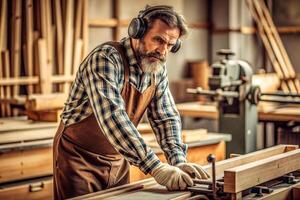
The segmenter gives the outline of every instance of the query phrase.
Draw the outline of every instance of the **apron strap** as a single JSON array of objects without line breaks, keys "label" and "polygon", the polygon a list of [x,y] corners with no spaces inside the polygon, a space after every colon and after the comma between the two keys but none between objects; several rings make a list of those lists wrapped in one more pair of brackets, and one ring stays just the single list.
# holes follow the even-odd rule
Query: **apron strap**
[{"label": "apron strap", "polygon": [[120,53],[122,60],[122,61],[124,65],[124,72],[125,70],[124,77],[125,75],[124,79],[124,83],[129,81],[129,62],[128,58],[125,53],[126,51],[125,47],[118,42],[113,41],[107,42],[101,45],[108,45],[112,46]]}]

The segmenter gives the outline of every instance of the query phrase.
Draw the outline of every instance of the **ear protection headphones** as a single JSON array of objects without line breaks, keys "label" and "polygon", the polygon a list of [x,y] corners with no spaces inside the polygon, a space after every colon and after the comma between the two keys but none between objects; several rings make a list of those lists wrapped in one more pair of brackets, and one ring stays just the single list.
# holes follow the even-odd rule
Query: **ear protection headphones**
[{"label": "ear protection headphones", "polygon": [[[128,34],[131,38],[138,39],[142,38],[146,32],[148,27],[148,23],[146,19],[152,15],[159,12],[166,12],[171,14],[172,15],[176,15],[171,6],[154,6],[147,8],[144,10],[140,11],[140,12],[137,18],[133,18],[129,25],[128,30]],[[181,40],[179,39],[178,38],[175,44],[171,49],[170,51],[173,53],[176,53],[180,48],[182,44]]]}]

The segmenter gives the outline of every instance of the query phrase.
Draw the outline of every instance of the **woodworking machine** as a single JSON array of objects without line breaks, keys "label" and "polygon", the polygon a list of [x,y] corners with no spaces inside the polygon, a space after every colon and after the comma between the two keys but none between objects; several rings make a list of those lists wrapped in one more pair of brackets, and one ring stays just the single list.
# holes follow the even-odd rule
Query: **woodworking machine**
[{"label": "woodworking machine", "polygon": [[290,103],[300,103],[300,95],[296,94],[272,93],[261,93],[259,86],[252,85],[252,76],[253,74],[251,66],[246,61],[229,59],[235,54],[227,49],[218,50],[218,55],[225,57],[211,66],[212,70],[212,74],[209,78],[208,82],[209,86],[209,90],[203,90],[200,88],[186,90],[190,93],[209,96],[212,100],[218,102],[219,118],[219,132],[232,134],[232,141],[228,143],[226,153],[227,151],[227,156],[231,153],[245,154],[256,150],[256,132],[258,120],[258,116],[257,105],[259,101],[266,101]]},{"label": "woodworking machine", "polygon": [[244,200],[264,200],[268,199],[285,200],[300,199],[300,150],[297,145],[279,145],[269,148],[228,159],[216,162],[214,155],[210,155],[206,158],[211,164],[202,167],[212,176],[209,180],[194,179],[194,185],[188,188],[184,191],[169,191],[164,187],[156,183],[153,178],[143,180],[114,188],[85,195],[72,199],[75,200],[92,200],[99,199],[122,200],[129,199],[133,200],[148,199],[173,200],[197,200],[201,199],[228,200],[235,200],[239,199]]}]

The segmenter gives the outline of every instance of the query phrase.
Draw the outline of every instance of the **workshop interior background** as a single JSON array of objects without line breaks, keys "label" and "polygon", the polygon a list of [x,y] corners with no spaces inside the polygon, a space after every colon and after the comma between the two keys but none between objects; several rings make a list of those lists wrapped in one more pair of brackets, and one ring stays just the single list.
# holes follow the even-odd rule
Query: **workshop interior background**
[{"label": "workshop interior background", "polygon": [[[30,55],[27,50],[26,27],[24,20],[26,19],[25,2],[33,2],[33,13],[38,12],[36,1],[11,1],[17,3],[24,2],[19,10],[9,1],[1,1],[2,8],[1,57],[0,92],[2,117],[27,114],[23,104],[18,102],[29,94],[49,93],[62,91],[61,87],[41,86],[42,89],[27,87],[28,83],[38,84],[37,74],[43,83],[50,80],[49,74],[73,73],[85,54],[96,46],[106,41],[113,40],[119,40],[127,35],[127,26],[130,19],[137,16],[139,10],[143,9],[146,4],[153,5],[163,3],[158,0],[123,0],[119,1],[109,0],[88,0],[86,17],[83,16],[82,24],[86,29],[79,30],[78,42],[74,40],[74,66],[67,70],[57,69],[59,62],[55,60],[51,73],[48,68],[31,69],[31,76],[28,76],[30,61],[34,64],[38,48],[32,48]],[[190,26],[190,35],[184,40],[182,49],[177,54],[170,54],[167,62],[168,74],[171,90],[177,103],[185,102],[198,99],[194,96],[186,93],[186,88],[194,86],[195,81],[205,88],[207,84],[208,70],[204,70],[197,75],[197,71],[193,71],[193,65],[208,66],[221,58],[215,54],[218,49],[230,49],[236,54],[233,58],[247,60],[255,73],[272,73],[274,70],[258,32],[253,29],[256,27],[245,1],[233,0],[164,0],[164,4],[174,6],[176,10],[184,15]],[[300,5],[297,0],[266,0],[267,4],[273,17],[274,22],[278,29],[286,50],[296,73],[299,77],[300,67],[299,47]],[[188,121],[184,123],[185,128],[192,128],[199,127],[206,128],[211,131],[218,131],[216,122],[202,120],[201,122]],[[48,45],[48,39],[46,39],[46,47],[42,49],[43,41],[39,43],[40,52],[46,51],[47,56],[52,53],[46,48],[52,48],[52,52],[59,59],[60,47]],[[71,77],[55,77],[52,81],[56,83],[70,82]],[[5,28],[3,20],[5,16],[3,6],[4,2],[8,2],[7,23]],[[20,19],[24,19],[22,23],[12,19],[13,10],[19,13]],[[67,59],[63,61],[65,65],[72,63],[72,56],[65,55]],[[4,110],[7,105],[13,107],[15,111],[9,114]],[[79,0],[74,2],[74,9],[78,8],[83,3]],[[57,37],[59,30],[53,27],[53,38]],[[74,27],[79,17],[75,15],[68,15],[74,18]],[[54,10],[55,5],[52,1],[53,11],[52,19],[55,23]],[[43,59],[37,59],[37,65],[43,65]],[[83,53],[75,57],[75,52],[81,52],[80,47]],[[39,34],[45,34],[50,31],[46,29]],[[33,38],[39,37],[34,30]],[[64,32],[63,39],[69,38]],[[10,65],[9,71],[4,70]],[[67,53],[65,46],[63,52]],[[35,45],[36,40],[30,45]],[[34,17],[39,16],[34,13]],[[78,28],[74,28],[75,33]],[[268,85],[273,83],[264,83]]]},{"label": "workshop interior background", "polygon": [[[47,195],[52,197],[52,150],[53,138],[60,120],[59,116],[61,112],[76,71],[83,58],[94,48],[101,43],[113,40],[118,41],[127,35],[127,27],[131,19],[137,16],[139,11],[143,9],[147,4],[152,5],[164,4],[173,6],[175,10],[184,15],[190,27],[190,32],[179,52],[175,54],[169,53],[167,61],[167,68],[171,91],[177,104],[194,101],[207,103],[210,99],[187,93],[187,88],[194,88],[199,86],[208,90],[208,78],[211,72],[211,65],[223,58],[215,53],[220,49],[231,49],[236,54],[231,58],[247,61],[255,74],[257,83],[265,92],[276,92],[280,85],[280,81],[274,69],[274,62],[269,58],[267,50],[258,31],[257,25],[252,16],[245,0],[85,0],[0,0],[0,200],[4,186],[12,187],[15,181],[21,182],[46,176],[48,181],[41,184],[31,184],[28,190],[35,192],[44,189],[48,189]],[[265,0],[296,75],[300,80],[300,0]],[[257,122],[257,149],[273,146],[277,132],[277,128],[286,128],[293,133],[299,133],[299,111],[288,109],[289,122],[284,121],[275,127],[272,120],[268,119],[268,123]],[[204,117],[182,117],[184,130],[196,130],[202,133],[212,132],[218,133],[218,118],[208,110]],[[225,159],[225,143],[232,139],[228,133],[219,133],[220,138],[213,151],[220,151],[218,159]],[[205,156],[211,151],[197,149],[194,144],[193,149],[189,149],[189,156],[195,159],[190,161],[208,164]],[[151,127],[148,125],[137,130],[147,132],[145,139],[154,137]],[[297,139],[287,140],[294,144],[300,144],[299,134],[287,135]],[[137,170],[132,174],[138,180],[146,177]],[[12,196],[15,191],[9,189],[5,191],[5,199]],[[264,109],[269,110],[268,103]],[[201,148],[207,144],[203,142]],[[159,148],[155,142],[154,147]],[[252,121],[247,118],[246,122]],[[190,135],[195,135],[193,131]]]}]

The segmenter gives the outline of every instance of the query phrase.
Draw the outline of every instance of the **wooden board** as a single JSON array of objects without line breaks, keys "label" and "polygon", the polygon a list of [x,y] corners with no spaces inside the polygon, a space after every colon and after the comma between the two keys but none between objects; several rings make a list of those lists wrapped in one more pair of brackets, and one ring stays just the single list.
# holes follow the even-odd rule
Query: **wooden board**
[{"label": "wooden board", "polygon": [[54,93],[50,94],[46,94],[42,95],[37,94],[28,96],[25,103],[25,107],[27,110],[36,111],[45,110],[58,109],[62,109],[66,100],[68,96],[67,94],[63,93]]},{"label": "wooden board", "polygon": [[[218,111],[216,105],[212,104],[203,104],[199,102],[191,102],[187,103],[184,103],[175,105],[180,113],[180,115],[192,117],[202,117],[208,119],[218,119]],[[200,114],[201,111],[201,116]]]},{"label": "wooden board", "polygon": [[[72,0],[66,0],[66,17],[65,22],[64,41],[64,75],[68,75],[67,76],[71,75],[72,67],[72,62],[73,56],[72,58],[73,41],[74,31],[73,24],[74,18],[73,20],[74,14],[74,1]],[[68,93],[70,85],[70,83],[66,83],[64,87],[64,92],[67,93]]]},{"label": "wooden board", "polygon": [[46,40],[44,39],[39,39],[38,42],[38,54],[39,62],[40,74],[40,79],[41,93],[44,94],[48,94],[52,92],[51,77],[49,74],[51,74],[51,67],[49,70],[49,66],[47,63],[47,51]]},{"label": "wooden board", "polygon": [[[21,61],[21,24],[22,10],[21,12],[22,5],[22,1],[20,0],[14,0],[13,3],[13,7],[14,13],[13,11],[12,30],[12,38],[11,36],[12,42],[12,54],[11,52],[12,60],[13,76],[17,78],[20,77],[20,73]],[[19,85],[15,85],[13,88],[13,97],[15,97],[19,95]]]},{"label": "wooden board", "polygon": [[60,109],[55,109],[51,110],[43,110],[35,111],[27,110],[26,113],[27,117],[28,115],[28,119],[35,121],[50,122],[59,122],[60,120],[60,116],[62,112],[62,110]]},{"label": "wooden board", "polygon": [[156,199],[164,200],[175,199],[179,200],[180,199],[186,199],[191,196],[191,192],[185,191],[176,191],[172,192],[168,191],[167,190],[166,188],[159,185],[153,180],[155,179],[146,179],[148,180],[143,180],[138,182],[129,184],[115,188],[113,188],[106,190],[85,195],[73,198],[70,199],[75,200],[79,200],[83,199],[87,200],[106,199],[117,199],[121,200],[122,199],[127,200],[129,199],[133,200],[143,199],[145,200]]},{"label": "wooden board", "polygon": [[15,151],[3,154],[0,154],[0,183],[28,178],[32,178],[41,176],[50,175],[52,174],[53,169],[52,147],[47,147],[45,148],[40,148],[32,149],[24,151]]},{"label": "wooden board", "polygon": [[[26,13],[26,55],[25,53],[26,59],[25,65],[26,67],[26,75],[30,77],[33,76],[33,30],[33,4],[32,0],[26,0],[26,9],[25,7]],[[28,88],[28,94],[32,94],[33,93],[33,89],[32,85],[29,85]]]},{"label": "wooden board", "polygon": [[193,130],[183,130],[182,133],[182,141],[185,143],[196,142],[202,140],[204,140],[208,138],[207,129],[197,129]]},{"label": "wooden board", "polygon": [[295,150],[276,155],[270,157],[239,166],[232,168],[224,170],[224,191],[230,193],[237,193],[254,186],[265,182],[284,175],[286,174],[300,169],[300,149]]},{"label": "wooden board", "polygon": [[[285,152],[293,150],[298,148],[298,145],[279,145],[265,149],[257,151],[241,156],[228,159],[216,163],[216,173],[217,177],[223,177],[224,173],[225,170],[239,166],[253,162],[257,160],[261,160],[272,156],[281,154]],[[211,171],[210,166],[206,166],[207,171],[211,174]]]}]

